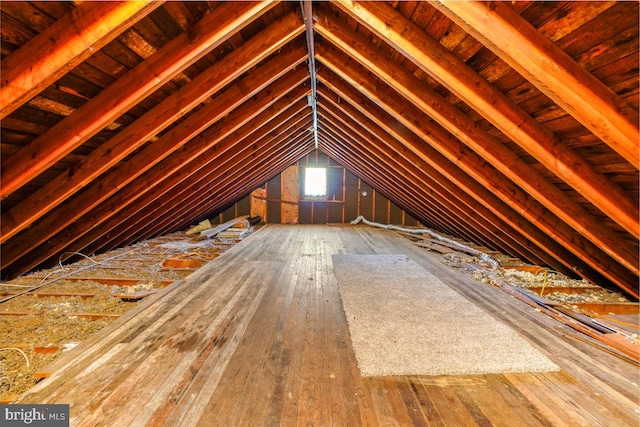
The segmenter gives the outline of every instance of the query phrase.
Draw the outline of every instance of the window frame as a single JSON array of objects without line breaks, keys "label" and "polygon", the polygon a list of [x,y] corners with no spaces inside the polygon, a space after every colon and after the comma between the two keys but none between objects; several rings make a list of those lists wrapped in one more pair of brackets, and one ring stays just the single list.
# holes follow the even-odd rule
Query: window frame
[{"label": "window frame", "polygon": [[[304,166],[303,168],[304,170],[301,189],[301,200],[308,201],[326,201],[328,196],[328,167],[318,166]],[[307,194],[307,169],[316,169],[324,171],[324,177],[325,181],[324,186],[324,194],[316,196],[312,196]]]}]

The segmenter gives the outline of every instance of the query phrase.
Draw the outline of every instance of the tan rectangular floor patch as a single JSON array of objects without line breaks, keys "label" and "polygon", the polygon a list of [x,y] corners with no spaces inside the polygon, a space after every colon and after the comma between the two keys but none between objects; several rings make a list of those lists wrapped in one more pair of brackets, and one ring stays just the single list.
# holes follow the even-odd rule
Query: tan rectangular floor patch
[{"label": "tan rectangular floor patch", "polygon": [[558,367],[513,330],[493,317],[446,285],[436,277],[404,255],[375,255],[333,254],[333,263],[361,376],[474,374],[514,372],[557,371]]}]

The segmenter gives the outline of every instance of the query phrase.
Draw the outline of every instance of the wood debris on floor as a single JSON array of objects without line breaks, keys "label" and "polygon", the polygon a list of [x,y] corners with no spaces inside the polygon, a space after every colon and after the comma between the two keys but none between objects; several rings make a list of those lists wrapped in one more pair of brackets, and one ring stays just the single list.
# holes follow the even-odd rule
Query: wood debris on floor
[{"label": "wood debris on floor", "polygon": [[[174,233],[96,256],[85,257],[74,263],[40,271],[0,284],[0,403],[7,403],[16,399],[39,380],[48,376],[42,369],[59,355],[95,333],[134,307],[141,301],[156,294],[168,285],[184,278],[232,246],[238,240],[216,238],[201,240],[183,233]],[[236,239],[242,239],[251,231],[247,228],[245,233]]]}]

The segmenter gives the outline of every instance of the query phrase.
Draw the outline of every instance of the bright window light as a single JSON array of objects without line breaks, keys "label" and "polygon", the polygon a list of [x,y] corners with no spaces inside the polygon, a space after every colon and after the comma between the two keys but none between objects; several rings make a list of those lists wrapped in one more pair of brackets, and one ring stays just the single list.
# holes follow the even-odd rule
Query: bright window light
[{"label": "bright window light", "polygon": [[306,198],[326,198],[326,189],[327,185],[326,178],[326,168],[305,168],[305,187],[304,192]]}]

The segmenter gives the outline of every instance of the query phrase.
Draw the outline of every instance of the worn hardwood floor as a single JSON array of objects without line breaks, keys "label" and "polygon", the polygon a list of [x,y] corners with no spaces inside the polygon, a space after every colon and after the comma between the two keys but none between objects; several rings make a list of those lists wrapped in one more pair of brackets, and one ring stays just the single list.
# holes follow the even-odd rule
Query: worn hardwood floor
[{"label": "worn hardwood floor", "polygon": [[[358,226],[294,226],[268,225],[185,280],[174,284],[53,363],[51,376],[22,397],[21,403],[70,403],[72,425],[165,426],[396,426],[638,426],[638,367],[576,339],[567,328],[494,287],[468,279],[393,232]],[[562,368],[561,372],[549,373],[423,377],[360,378],[356,363],[330,257],[335,253],[404,253],[495,317],[508,323]]]}]

